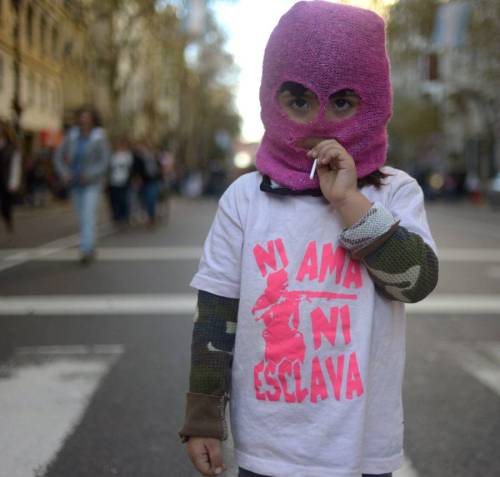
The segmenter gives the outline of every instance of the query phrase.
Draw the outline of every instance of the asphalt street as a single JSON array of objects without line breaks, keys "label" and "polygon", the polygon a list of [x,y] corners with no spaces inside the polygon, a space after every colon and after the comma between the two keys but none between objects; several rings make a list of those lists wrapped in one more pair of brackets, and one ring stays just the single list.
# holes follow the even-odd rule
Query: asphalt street
[{"label": "asphalt street", "polygon": [[[77,261],[75,220],[71,208],[64,204],[38,210],[21,210],[17,215],[17,233],[11,240],[0,234],[0,477],[190,477],[196,475],[177,436],[184,414],[184,393],[187,387],[194,295],[188,284],[196,269],[202,245],[216,209],[216,200],[175,199],[171,205],[170,218],[151,230],[139,225],[117,232],[108,223],[104,207],[100,216],[99,260],[84,268]],[[435,293],[420,305],[409,307],[407,334],[407,359],[404,391],[406,468],[394,477],[498,477],[500,473],[500,271],[500,213],[482,207],[453,203],[431,203],[428,207],[430,223],[441,253],[440,283]],[[231,442],[226,443],[229,477],[235,475],[231,460]]]}]

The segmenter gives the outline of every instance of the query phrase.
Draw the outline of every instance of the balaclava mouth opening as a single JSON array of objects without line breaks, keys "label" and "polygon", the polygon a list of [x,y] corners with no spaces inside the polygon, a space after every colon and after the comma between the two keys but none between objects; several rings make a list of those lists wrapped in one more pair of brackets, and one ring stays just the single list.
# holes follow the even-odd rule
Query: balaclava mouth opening
[{"label": "balaclava mouth opening", "polygon": [[[296,145],[302,140],[313,137],[335,138],[354,158],[359,179],[379,169],[385,163],[387,151],[387,126],[392,110],[392,96],[389,66],[385,43],[385,27],[383,19],[373,12],[365,9],[318,0],[298,2],[282,17],[272,33],[265,50],[262,80],[260,90],[261,117],[266,130],[257,154],[256,166],[259,171],[281,185],[297,191],[319,188],[318,177],[309,178],[312,162],[306,155],[306,150]],[[294,82],[302,84],[316,94],[320,103],[319,113],[312,121],[304,124],[293,121],[278,105],[278,95],[281,85],[286,82]],[[353,90],[361,99],[356,115],[334,122],[324,116],[331,95],[345,89]]]}]

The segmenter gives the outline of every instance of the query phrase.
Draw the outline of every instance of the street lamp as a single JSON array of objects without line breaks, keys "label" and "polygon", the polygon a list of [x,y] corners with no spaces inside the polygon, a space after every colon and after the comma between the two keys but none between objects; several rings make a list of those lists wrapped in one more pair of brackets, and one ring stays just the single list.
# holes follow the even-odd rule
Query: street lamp
[{"label": "street lamp", "polygon": [[21,58],[20,12],[21,0],[10,0],[15,14],[14,18],[13,29],[14,57],[14,93],[11,104],[12,110],[12,124],[18,138],[21,136],[21,124],[22,108],[20,99],[21,95],[21,80],[20,76]]}]

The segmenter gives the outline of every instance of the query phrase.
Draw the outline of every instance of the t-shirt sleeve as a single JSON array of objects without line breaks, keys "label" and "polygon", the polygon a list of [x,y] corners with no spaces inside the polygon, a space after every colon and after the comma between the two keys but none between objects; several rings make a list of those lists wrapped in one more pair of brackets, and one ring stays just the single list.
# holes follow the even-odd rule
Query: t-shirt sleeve
[{"label": "t-shirt sleeve", "polygon": [[206,291],[216,295],[231,298],[239,298],[240,292],[241,261],[243,242],[243,230],[238,207],[240,203],[237,193],[237,183],[233,183],[220,199],[218,208],[215,218],[205,242],[198,270],[190,284],[194,288]]},{"label": "t-shirt sleeve", "polygon": [[421,188],[416,180],[406,175],[395,183],[388,204],[386,205],[396,220],[399,221],[399,225],[405,228],[410,232],[414,233],[420,236],[426,244],[430,246],[437,255],[437,247],[431,234],[424,205],[424,196]]}]

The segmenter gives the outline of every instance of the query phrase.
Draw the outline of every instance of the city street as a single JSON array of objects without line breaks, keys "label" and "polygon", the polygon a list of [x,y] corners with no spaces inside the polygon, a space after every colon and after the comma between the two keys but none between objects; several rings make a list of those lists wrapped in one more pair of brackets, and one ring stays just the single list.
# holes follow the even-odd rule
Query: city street
[{"label": "city street", "polygon": [[[182,423],[187,383],[195,294],[188,284],[196,269],[202,245],[216,209],[215,199],[192,200],[175,199],[171,205],[169,221],[149,230],[139,225],[117,232],[108,224],[106,210],[102,211],[99,228],[100,244],[97,261],[86,267],[78,263],[76,224],[70,207],[64,204],[34,211],[22,209],[18,211],[16,236],[13,241],[0,234],[0,477],[191,477],[196,475],[176,434]],[[404,389],[407,463],[394,477],[497,477],[500,473],[500,281],[500,212],[467,204],[436,202],[428,205],[430,223],[441,254],[440,282],[436,291],[424,303],[408,306],[406,381]],[[231,440],[225,446],[230,477],[236,476],[231,460]]]}]

